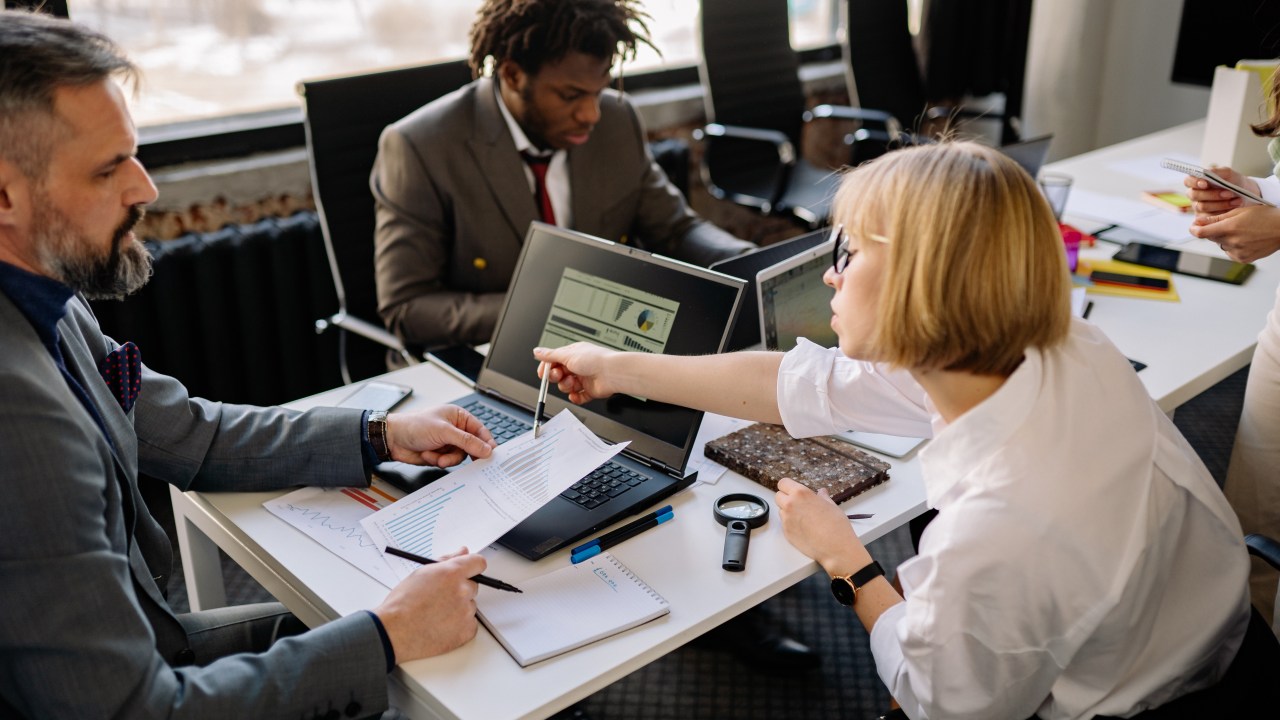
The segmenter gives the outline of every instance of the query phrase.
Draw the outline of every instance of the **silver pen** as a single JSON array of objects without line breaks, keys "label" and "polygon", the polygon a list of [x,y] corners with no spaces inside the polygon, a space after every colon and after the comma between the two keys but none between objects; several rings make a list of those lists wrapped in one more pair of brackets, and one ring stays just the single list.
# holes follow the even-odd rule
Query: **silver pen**
[{"label": "silver pen", "polygon": [[549,380],[550,368],[540,363],[540,367],[543,371],[538,395],[534,413],[534,420],[533,429],[535,440],[539,437],[541,428],[542,418],[545,408],[545,404],[549,388]]}]

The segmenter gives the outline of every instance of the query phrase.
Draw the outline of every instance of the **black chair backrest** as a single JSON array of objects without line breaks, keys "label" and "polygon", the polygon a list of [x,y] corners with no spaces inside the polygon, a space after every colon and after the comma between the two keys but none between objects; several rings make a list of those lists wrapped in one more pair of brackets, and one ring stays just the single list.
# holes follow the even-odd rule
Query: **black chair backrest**
[{"label": "black chair backrest", "polygon": [[[472,73],[464,60],[352,76],[300,82],[298,89],[304,100],[306,133],[312,169],[312,182],[341,307],[354,316],[381,326],[376,310],[373,249],[375,222],[374,202],[368,185],[382,129],[422,106],[469,83]],[[384,349],[363,341],[355,341],[369,355],[381,358]],[[349,342],[348,357],[359,351]]]},{"label": "black chair backrest", "polygon": [[842,46],[849,85],[856,90],[858,106],[890,112],[909,131],[919,130],[919,117],[926,109],[925,88],[908,23],[907,3],[902,0],[846,0],[842,8],[844,15],[842,24],[845,30]]},{"label": "black chair backrest", "polygon": [[706,100],[706,113],[709,122],[775,130],[785,133],[795,146],[799,146],[805,99],[799,72],[798,56],[790,45],[788,0],[703,0],[701,4],[700,30],[701,50],[700,74]]}]

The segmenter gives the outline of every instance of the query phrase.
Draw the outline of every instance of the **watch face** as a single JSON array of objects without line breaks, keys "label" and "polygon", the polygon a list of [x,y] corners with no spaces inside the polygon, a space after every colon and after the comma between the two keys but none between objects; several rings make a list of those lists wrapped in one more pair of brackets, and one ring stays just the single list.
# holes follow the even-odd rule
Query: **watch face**
[{"label": "watch face", "polygon": [[843,605],[850,606],[854,603],[855,589],[847,577],[837,577],[832,579],[830,584],[832,593],[838,601]]}]

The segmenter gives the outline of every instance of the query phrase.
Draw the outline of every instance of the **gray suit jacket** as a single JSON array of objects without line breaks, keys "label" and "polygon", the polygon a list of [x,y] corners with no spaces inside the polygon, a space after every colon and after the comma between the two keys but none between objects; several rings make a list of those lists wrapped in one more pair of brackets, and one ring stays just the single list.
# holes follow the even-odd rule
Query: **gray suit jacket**
[{"label": "gray suit jacket", "polygon": [[385,664],[381,642],[371,617],[361,612],[276,644],[267,653],[234,655],[196,668],[184,631],[161,593],[172,563],[169,540],[143,503],[136,483],[139,471],[181,487],[203,491],[272,489],[295,484],[358,484],[363,476],[357,411],[321,410],[307,413],[233,406],[191,398],[177,380],[145,369],[137,405],[126,415],[100,376],[97,365],[117,344],[104,336],[83,299],[73,298],[59,328],[65,364],[95,404],[111,442],[68,386],[26,317],[0,292],[0,476],[5,480],[0,512],[0,717],[296,718],[349,709],[360,716],[379,713],[387,706]]},{"label": "gray suit jacket", "polygon": [[[377,206],[375,259],[379,310],[388,327],[408,344],[428,347],[461,343],[489,342],[529,224],[539,216],[521,159],[499,109],[492,79],[485,77],[423,107],[384,130],[370,184]],[[652,158],[638,114],[623,95],[607,90],[601,99],[600,119],[587,144],[568,150],[574,229],[610,240],[631,242],[651,251],[702,265],[754,248],[695,215]]]}]

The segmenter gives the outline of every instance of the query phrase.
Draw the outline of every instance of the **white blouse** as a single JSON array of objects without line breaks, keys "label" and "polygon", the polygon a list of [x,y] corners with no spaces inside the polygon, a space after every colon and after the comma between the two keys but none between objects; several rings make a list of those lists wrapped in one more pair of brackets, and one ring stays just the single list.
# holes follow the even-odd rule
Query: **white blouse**
[{"label": "white blouse", "polygon": [[921,539],[919,554],[897,569],[907,599],[880,616],[871,633],[871,647],[881,679],[911,718],[1065,718],[1131,714],[1216,682],[1234,658],[1248,623],[1248,560],[1237,518],[1192,448],[1154,403],[1124,357],[1096,326],[1075,318],[1067,342],[1046,352],[1028,350],[1024,362],[994,395],[947,426],[909,374],[854,360],[804,341],[783,359],[777,385],[781,415],[788,430],[797,437],[853,429],[935,437],[920,455],[928,505],[940,511]]}]

